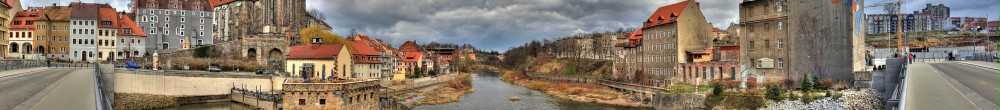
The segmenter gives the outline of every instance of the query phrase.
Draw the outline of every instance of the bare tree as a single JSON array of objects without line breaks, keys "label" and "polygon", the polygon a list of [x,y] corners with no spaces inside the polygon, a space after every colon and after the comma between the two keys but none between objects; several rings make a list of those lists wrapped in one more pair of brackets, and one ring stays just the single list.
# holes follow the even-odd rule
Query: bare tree
[{"label": "bare tree", "polygon": [[326,19],[325,13],[324,15],[320,10],[319,10],[315,8],[310,8],[308,12],[309,14],[318,19],[322,20]]}]

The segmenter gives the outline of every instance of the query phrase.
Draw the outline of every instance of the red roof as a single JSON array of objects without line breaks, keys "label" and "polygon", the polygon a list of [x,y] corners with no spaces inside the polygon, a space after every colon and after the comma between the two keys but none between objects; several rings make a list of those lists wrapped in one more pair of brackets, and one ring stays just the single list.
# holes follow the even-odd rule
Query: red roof
[{"label": "red roof", "polygon": [[[112,28],[116,29],[119,27],[118,26],[114,24],[118,24],[117,21],[119,18],[118,14],[119,15],[114,8],[106,7],[100,7],[99,10],[98,16],[99,15],[98,21],[97,23],[99,28]],[[106,22],[104,21],[111,22],[109,25],[105,25],[101,22]]]},{"label": "red roof", "polygon": [[223,5],[236,1],[237,0],[209,0],[209,4],[210,3],[212,7],[215,7]]},{"label": "red roof", "polygon": [[998,25],[998,21],[991,21],[987,23],[987,26],[992,27],[997,27]]},{"label": "red roof", "polygon": [[35,28],[36,27],[32,24],[27,24],[28,21],[33,21],[39,18],[38,15],[39,11],[23,11],[16,13],[15,16],[12,20],[12,22],[20,22],[19,24],[15,25],[16,24],[11,24],[11,26],[9,28],[9,29],[14,30],[34,30]]},{"label": "red roof", "polygon": [[292,47],[287,58],[288,59],[327,59],[336,58],[340,52],[343,47],[343,45],[337,44],[313,44],[315,45],[310,45],[296,46]]},{"label": "red roof", "polygon": [[[118,23],[119,27],[117,34],[121,36],[135,36],[144,37],[148,36],[144,32],[130,17],[125,14],[120,14],[121,18]],[[124,29],[128,29],[131,30],[131,33],[125,33]]]},{"label": "red roof", "polygon": [[405,41],[399,48],[398,47],[399,51],[408,52],[422,52],[419,45],[418,45],[413,41]]},{"label": "red roof", "polygon": [[[367,36],[362,37],[351,39],[351,50],[352,54],[359,55],[379,55],[373,47],[374,45],[368,42],[367,41]],[[362,36],[364,35],[360,35],[358,36]]]},{"label": "red roof", "polygon": [[[676,17],[678,17],[673,19],[675,19],[679,18],[681,14],[686,7],[690,0],[686,0],[681,2],[658,8],[647,20],[643,22],[644,28],[647,27],[658,26],[656,25],[671,23],[676,21],[671,21],[671,16]],[[647,25],[647,23],[652,23],[652,25]],[[665,21],[661,22],[660,21],[661,19]]]},{"label": "red roof", "polygon": [[403,60],[401,61],[406,62],[416,62],[421,59],[422,53],[423,52],[406,52],[404,56],[403,55]]}]

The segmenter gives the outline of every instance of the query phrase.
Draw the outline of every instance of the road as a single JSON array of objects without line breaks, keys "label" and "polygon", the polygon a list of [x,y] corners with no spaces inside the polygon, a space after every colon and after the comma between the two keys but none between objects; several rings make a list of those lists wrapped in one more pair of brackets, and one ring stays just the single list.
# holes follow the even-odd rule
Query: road
[{"label": "road", "polygon": [[998,70],[989,69],[967,65],[954,62],[950,62],[948,63],[936,63],[930,64],[935,68],[945,74],[953,78],[976,93],[995,104],[998,103],[998,91],[1000,91],[998,88]]},{"label": "road", "polygon": [[54,68],[41,71],[0,78],[0,89],[0,99],[0,110],[8,110],[12,109],[19,104],[27,100],[35,95],[50,85],[56,82],[68,74],[72,72],[77,69],[58,68]]}]

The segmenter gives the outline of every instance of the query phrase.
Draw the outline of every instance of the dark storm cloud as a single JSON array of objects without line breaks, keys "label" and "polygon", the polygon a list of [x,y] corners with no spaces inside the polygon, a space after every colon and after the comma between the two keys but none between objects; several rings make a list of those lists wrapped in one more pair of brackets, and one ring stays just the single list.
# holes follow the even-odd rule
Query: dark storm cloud
[{"label": "dark storm cloud", "polygon": [[[419,43],[426,43],[431,41],[455,43],[466,43],[473,44],[481,48],[501,51],[536,39],[550,39],[582,32],[595,32],[612,31],[624,27],[638,27],[643,19],[648,17],[656,8],[681,1],[679,0],[312,0],[308,3],[311,8],[321,10],[327,17],[326,21],[334,27],[334,31],[339,34],[347,34],[351,29],[355,29],[360,33],[376,36],[397,45],[405,41],[415,40]],[[713,0],[709,1],[703,0],[702,5],[706,18],[720,26],[728,26],[728,23],[736,21],[738,0]]]}]

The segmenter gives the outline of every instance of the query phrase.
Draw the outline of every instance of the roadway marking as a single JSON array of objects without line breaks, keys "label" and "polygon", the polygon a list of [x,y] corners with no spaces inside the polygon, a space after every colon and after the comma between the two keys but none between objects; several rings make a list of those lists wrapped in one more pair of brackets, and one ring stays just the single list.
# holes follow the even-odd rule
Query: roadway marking
[{"label": "roadway marking", "polygon": [[[962,95],[962,97],[968,101],[969,103],[973,104],[975,108],[982,110],[979,106],[970,99],[956,87],[951,82],[946,79],[944,79],[945,77],[940,74],[944,74],[944,73],[937,70],[935,66],[927,64],[931,67],[929,68],[936,73],[938,73],[936,74],[945,80],[945,82],[946,82],[950,83],[948,85],[954,89],[957,92]],[[949,76],[948,78],[950,78]],[[961,84],[960,82],[959,84]]]}]

